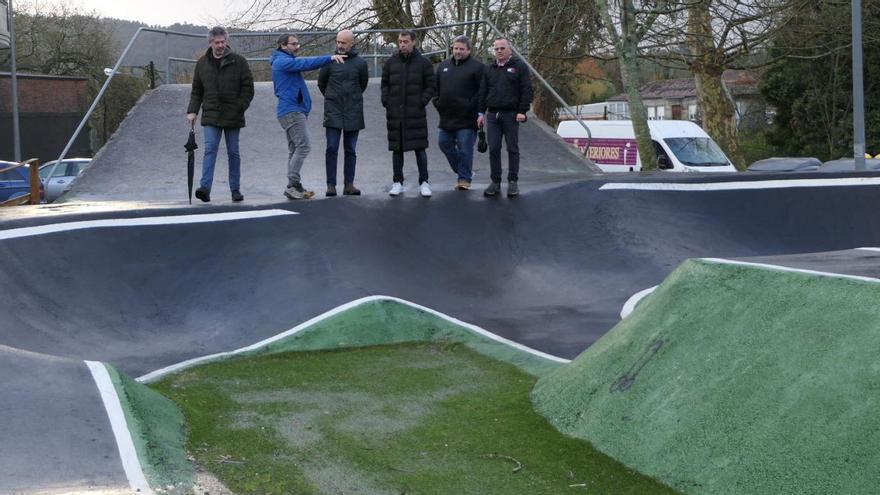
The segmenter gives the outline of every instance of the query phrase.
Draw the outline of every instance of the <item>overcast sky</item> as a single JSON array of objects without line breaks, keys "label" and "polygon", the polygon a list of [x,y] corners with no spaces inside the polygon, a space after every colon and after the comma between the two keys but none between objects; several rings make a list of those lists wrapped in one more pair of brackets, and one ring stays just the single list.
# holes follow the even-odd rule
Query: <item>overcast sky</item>
[{"label": "overcast sky", "polygon": [[99,16],[138,21],[153,25],[166,26],[177,22],[201,25],[212,25],[217,21],[229,17],[231,13],[242,8],[249,3],[247,0],[96,0],[72,0],[69,4],[80,7],[87,11],[95,11]]}]

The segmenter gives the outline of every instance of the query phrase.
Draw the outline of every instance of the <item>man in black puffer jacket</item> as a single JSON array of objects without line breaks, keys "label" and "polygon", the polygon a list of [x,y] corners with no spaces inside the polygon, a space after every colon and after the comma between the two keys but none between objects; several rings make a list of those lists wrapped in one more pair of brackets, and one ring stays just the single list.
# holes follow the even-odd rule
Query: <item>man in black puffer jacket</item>
[{"label": "man in black puffer jacket", "polygon": [[327,197],[336,196],[337,160],[340,140],[344,140],[344,195],[358,195],[362,193],[353,185],[356,165],[356,148],[359,131],[365,127],[363,109],[363,93],[367,87],[369,77],[367,64],[353,48],[355,40],[352,30],[343,30],[338,33],[336,39],[336,54],[347,56],[345,63],[325,66],[320,71],[318,78],[318,87],[325,99],[323,124],[326,129],[326,144],[325,160],[327,179]]},{"label": "man in black puffer jacket", "polygon": [[437,94],[434,98],[434,104],[440,116],[438,145],[446,157],[453,172],[458,175],[456,190],[469,190],[472,179],[473,149],[476,138],[479,92],[485,66],[471,57],[471,40],[465,36],[459,36],[454,39],[452,46],[453,56],[440,64],[437,70]]},{"label": "man in black puffer jacket", "polygon": [[430,197],[432,193],[428,181],[427,158],[428,137],[426,107],[433,97],[435,89],[435,79],[432,65],[414,46],[416,35],[413,31],[403,31],[398,36],[398,51],[387,60],[383,66],[381,82],[381,100],[386,112],[389,148],[393,153],[393,182],[389,195],[398,196],[403,192],[403,157],[405,151],[415,151],[419,173],[420,193],[423,197]]},{"label": "man in black puffer jacket", "polygon": [[478,125],[486,124],[490,156],[491,176],[491,184],[484,192],[485,196],[494,197],[501,193],[500,181],[502,176],[501,155],[502,136],[506,140],[508,155],[508,198],[519,195],[518,180],[519,161],[518,138],[518,126],[526,121],[533,95],[528,67],[513,54],[508,40],[500,37],[492,44],[496,60],[486,68],[481,86],[480,95]]},{"label": "man in black puffer jacket", "polygon": [[215,165],[221,134],[225,134],[229,171],[229,185],[233,202],[243,201],[243,197],[240,192],[240,168],[239,137],[240,129],[245,126],[244,114],[254,96],[254,87],[252,74],[244,57],[232,52],[227,45],[228,33],[224,28],[219,26],[211,29],[208,35],[209,47],[206,53],[197,61],[193,78],[191,95],[186,117],[189,123],[193,125],[200,109],[202,113],[201,123],[204,129],[205,144],[200,185],[195,192],[196,197],[205,202],[209,202]]}]

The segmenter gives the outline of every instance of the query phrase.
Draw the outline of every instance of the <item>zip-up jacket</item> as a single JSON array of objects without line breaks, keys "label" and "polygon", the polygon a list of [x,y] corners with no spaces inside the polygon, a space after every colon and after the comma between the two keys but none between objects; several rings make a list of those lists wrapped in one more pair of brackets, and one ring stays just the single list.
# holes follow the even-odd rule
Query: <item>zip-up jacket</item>
[{"label": "zip-up jacket", "polygon": [[476,121],[478,114],[479,92],[485,66],[474,58],[469,57],[463,60],[459,61],[454,58],[447,59],[440,64],[436,72],[437,90],[433,102],[440,116],[439,128],[450,131],[462,129],[477,129]]},{"label": "zip-up jacket", "polygon": [[245,126],[244,114],[254,96],[254,86],[252,74],[245,58],[232,52],[228,46],[217,67],[210,48],[196,63],[187,113],[198,113],[202,109],[201,124],[224,128],[240,128]]},{"label": "zip-up jacket", "polygon": [[504,111],[515,111],[519,113],[526,113],[529,109],[532,102],[533,92],[528,68],[518,57],[513,56],[502,66],[498,66],[494,60],[485,70],[480,90],[479,109],[480,113]]},{"label": "zip-up jacket", "polygon": [[316,70],[332,62],[331,56],[299,57],[290,54],[280,49],[276,49],[270,56],[269,62],[272,68],[272,76],[275,94],[278,99],[277,110],[277,117],[281,117],[289,113],[298,112],[306,115],[310,113],[312,103],[309,92],[302,75],[303,71]]}]

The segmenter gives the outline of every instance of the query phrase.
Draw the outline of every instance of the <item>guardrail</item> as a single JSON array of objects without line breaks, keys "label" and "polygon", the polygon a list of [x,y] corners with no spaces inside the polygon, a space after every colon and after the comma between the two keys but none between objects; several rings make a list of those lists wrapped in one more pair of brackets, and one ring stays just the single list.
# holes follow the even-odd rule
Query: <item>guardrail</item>
[{"label": "guardrail", "polygon": [[[142,27],[137,30],[110,72],[106,80],[69,141],[58,158],[59,162],[64,159],[78,136],[88,121],[132,47],[142,33],[149,32],[165,34],[166,50],[165,73],[168,80],[170,73],[170,65],[172,61],[192,62],[190,59],[181,59],[170,55],[169,35],[193,38],[206,38],[205,34],[186,33],[174,31]],[[434,52],[428,52],[428,54],[442,53],[448,56],[448,49],[452,41],[451,31],[453,28],[473,25],[484,25],[498,37],[507,37],[493,23],[487,20],[470,21],[406,29],[393,29],[355,30],[355,35],[367,35],[371,37],[370,45],[374,53],[362,55],[372,59],[375,73],[378,68],[378,58],[387,57],[388,53],[380,53],[379,39],[383,34],[407,31],[444,31],[445,50]],[[591,141],[591,132],[584,122],[572,112],[570,106],[518,50],[511,45],[512,52],[522,60],[539,82],[586,131],[588,138],[584,153],[586,157]],[[243,36],[252,37],[267,36],[278,37],[282,32],[250,32],[246,33],[233,33],[233,36]],[[291,32],[292,35],[303,36],[335,35],[337,31],[306,31],[302,32]]]},{"label": "guardrail", "polygon": [[40,192],[42,188],[42,184],[40,180],[39,173],[40,164],[38,159],[35,158],[24,161],[12,166],[0,169],[0,173],[16,169],[22,167],[27,166],[29,170],[29,193],[24,195],[9,199],[0,203],[0,207],[7,206],[16,206],[26,204],[39,204],[41,200]]}]

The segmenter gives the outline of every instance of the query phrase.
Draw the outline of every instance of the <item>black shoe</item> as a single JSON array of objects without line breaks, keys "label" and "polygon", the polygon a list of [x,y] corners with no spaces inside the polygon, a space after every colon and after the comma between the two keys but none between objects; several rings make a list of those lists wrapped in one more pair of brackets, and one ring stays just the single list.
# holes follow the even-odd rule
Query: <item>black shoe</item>
[{"label": "black shoe", "polygon": [[327,197],[333,197],[337,196],[337,192],[336,187],[335,185],[329,185],[328,183],[327,189],[325,195]]},{"label": "black shoe", "polygon": [[493,182],[484,190],[484,195],[488,197],[494,197],[501,193],[501,187],[500,182]]},{"label": "black shoe", "polygon": [[240,191],[236,189],[237,190],[232,190],[231,195],[232,201],[235,202],[239,202],[243,201],[244,198]]},{"label": "black shoe", "polygon": [[345,195],[354,195],[356,196],[361,195],[361,191],[354,186],[353,184],[349,183],[350,184],[345,184],[343,191],[344,196]]},{"label": "black shoe", "polygon": [[517,181],[509,181],[508,186],[507,196],[510,197],[514,197],[519,195],[519,190]]},{"label": "black shoe", "polygon": [[196,189],[195,194],[196,198],[199,199],[204,202],[209,202],[211,201],[210,196],[210,192],[206,189],[202,187],[200,187]]}]

